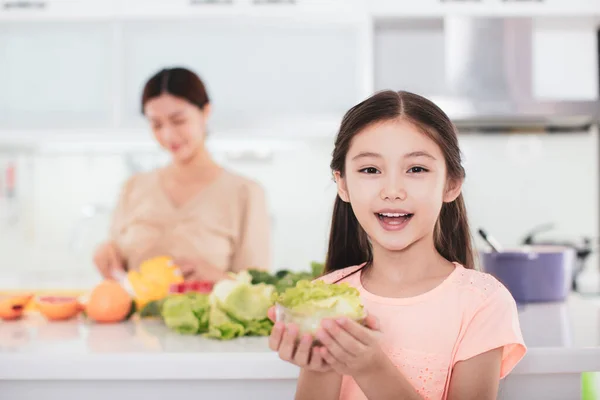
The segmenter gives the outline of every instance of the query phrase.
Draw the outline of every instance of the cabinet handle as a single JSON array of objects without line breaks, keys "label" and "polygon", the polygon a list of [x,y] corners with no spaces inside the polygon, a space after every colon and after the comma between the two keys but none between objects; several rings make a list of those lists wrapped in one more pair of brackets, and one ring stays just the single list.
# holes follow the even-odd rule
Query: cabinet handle
[{"label": "cabinet handle", "polygon": [[274,4],[282,4],[295,5],[297,2],[297,0],[253,0],[253,4],[255,5]]},{"label": "cabinet handle", "polygon": [[231,5],[233,4],[233,0],[189,0],[189,4],[193,6],[200,5]]},{"label": "cabinet handle", "polygon": [[43,9],[47,6],[46,2],[40,1],[4,1],[2,5],[3,9],[7,10],[18,9]]}]

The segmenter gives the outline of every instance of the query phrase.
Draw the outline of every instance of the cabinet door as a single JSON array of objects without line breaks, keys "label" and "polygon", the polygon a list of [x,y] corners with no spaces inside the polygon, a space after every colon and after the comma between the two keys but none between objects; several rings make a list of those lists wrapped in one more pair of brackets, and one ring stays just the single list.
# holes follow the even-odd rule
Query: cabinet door
[{"label": "cabinet door", "polygon": [[112,42],[112,33],[110,25],[95,23],[21,22],[0,23],[0,85],[2,89],[0,97],[0,129],[51,129],[82,128],[91,129],[108,127],[111,123],[111,83],[113,67],[111,46]]},{"label": "cabinet door", "polygon": [[371,14],[377,17],[406,17],[410,16],[427,17],[437,17],[456,14],[465,15],[498,17],[509,16],[587,16],[600,15],[600,1],[596,0],[421,0],[417,1],[409,0],[370,0],[367,4]]},{"label": "cabinet door", "polygon": [[127,127],[144,126],[140,109],[140,98],[144,83],[152,75],[164,67],[181,66],[192,69],[205,81],[213,107],[213,116],[209,127],[214,131],[260,128],[268,128],[270,123],[286,128],[298,127],[297,123],[314,122],[323,117],[339,122],[344,111],[365,96],[365,73],[369,58],[365,51],[365,34],[360,24],[305,24],[292,21],[263,20],[259,22],[224,19],[220,20],[211,19],[201,22],[154,23],[148,22],[126,23],[123,30],[124,84],[124,120]]},{"label": "cabinet door", "polygon": [[111,0],[0,0],[0,21],[34,21],[47,20],[79,20],[88,18],[109,17],[115,17],[115,1]]}]

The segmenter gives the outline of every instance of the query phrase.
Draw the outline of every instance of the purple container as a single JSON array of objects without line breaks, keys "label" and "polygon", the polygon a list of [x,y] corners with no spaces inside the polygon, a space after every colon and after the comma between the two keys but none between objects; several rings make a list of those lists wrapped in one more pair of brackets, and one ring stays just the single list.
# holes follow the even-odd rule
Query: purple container
[{"label": "purple container", "polygon": [[499,252],[482,252],[483,270],[495,277],[504,284],[518,303],[549,302],[565,300],[570,291],[574,264],[576,260],[576,252],[571,248],[556,246],[526,246],[517,250],[506,250]]}]

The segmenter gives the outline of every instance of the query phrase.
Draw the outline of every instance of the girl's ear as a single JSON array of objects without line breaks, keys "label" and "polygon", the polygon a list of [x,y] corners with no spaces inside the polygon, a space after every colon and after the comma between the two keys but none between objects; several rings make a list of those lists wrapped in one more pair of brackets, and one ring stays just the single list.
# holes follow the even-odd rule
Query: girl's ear
[{"label": "girl's ear", "polygon": [[334,178],[337,185],[338,195],[344,202],[350,202],[348,193],[345,179],[344,179],[339,171],[334,171]]},{"label": "girl's ear", "polygon": [[443,199],[444,202],[449,203],[455,200],[461,194],[462,188],[463,180],[449,180],[448,184],[447,184]]}]

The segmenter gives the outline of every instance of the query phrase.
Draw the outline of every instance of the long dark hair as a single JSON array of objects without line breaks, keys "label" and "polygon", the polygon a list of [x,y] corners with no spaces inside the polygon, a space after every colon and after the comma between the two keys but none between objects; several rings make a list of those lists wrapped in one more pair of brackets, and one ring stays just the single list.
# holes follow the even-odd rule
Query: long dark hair
[{"label": "long dark hair", "polygon": [[[374,123],[401,118],[410,121],[437,143],[445,157],[448,179],[458,181],[464,179],[465,171],[462,165],[456,130],[449,118],[438,106],[424,97],[409,92],[381,91],[351,108],[344,116],[336,139],[330,166],[333,172],[338,171],[343,178],[345,174],[345,160],[353,137],[368,126]],[[337,195],[334,205],[328,249],[325,265],[325,273],[355,265],[372,262],[373,254],[367,235],[358,222],[350,203],[345,202]],[[453,202],[443,203],[434,231],[434,241],[437,251],[447,260],[460,263],[466,268],[475,268],[471,237],[463,195],[461,193]]]},{"label": "long dark hair", "polygon": [[210,102],[205,85],[197,74],[188,69],[180,67],[174,68],[166,68],[159,71],[149,78],[144,87],[141,100],[141,109],[143,114],[145,104],[151,99],[166,93],[182,98],[202,109]]}]

